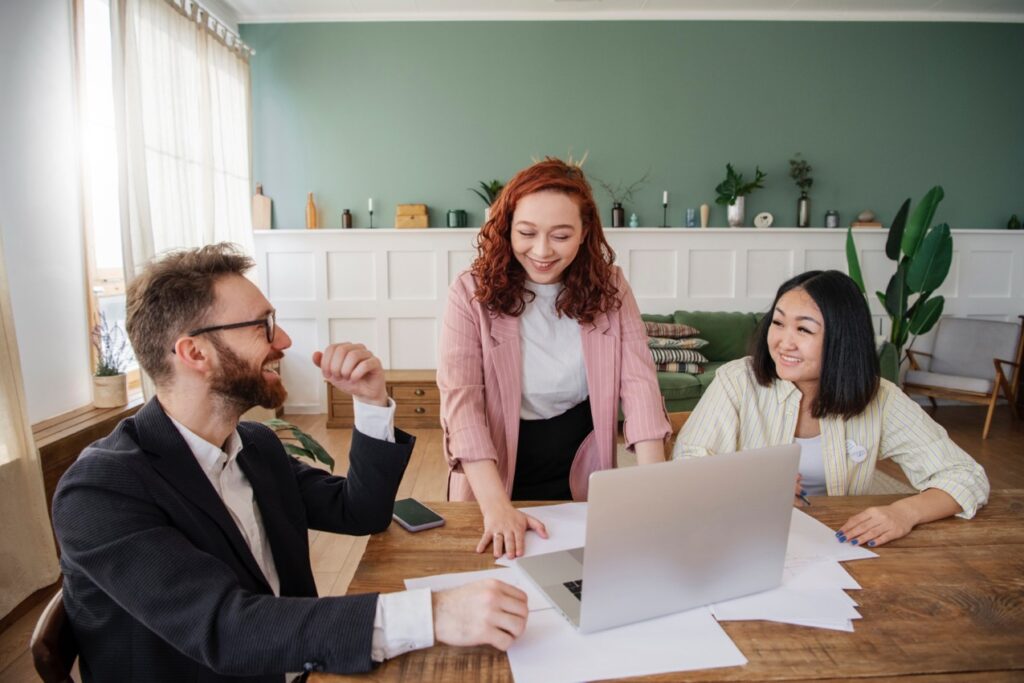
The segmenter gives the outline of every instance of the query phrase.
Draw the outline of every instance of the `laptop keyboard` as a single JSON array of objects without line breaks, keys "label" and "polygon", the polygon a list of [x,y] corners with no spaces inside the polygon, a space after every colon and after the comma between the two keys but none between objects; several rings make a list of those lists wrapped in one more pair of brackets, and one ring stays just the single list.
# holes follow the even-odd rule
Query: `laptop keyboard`
[{"label": "laptop keyboard", "polygon": [[582,600],[582,580],[575,581],[568,581],[563,584],[578,600]]}]

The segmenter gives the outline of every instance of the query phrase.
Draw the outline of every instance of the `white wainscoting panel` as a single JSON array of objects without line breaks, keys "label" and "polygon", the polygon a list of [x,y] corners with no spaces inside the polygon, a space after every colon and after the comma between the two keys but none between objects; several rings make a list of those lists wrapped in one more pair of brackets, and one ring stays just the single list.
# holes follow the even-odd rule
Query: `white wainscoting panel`
[{"label": "white wainscoting panel", "polygon": [[[256,231],[255,243],[260,285],[278,311],[279,322],[294,340],[281,369],[290,392],[287,407],[290,412],[325,412],[326,391],[309,359],[313,351],[331,342],[352,341],[364,343],[378,355],[387,369],[436,368],[438,338],[450,282],[475,259],[476,229],[358,230],[288,230]],[[606,235],[644,313],[669,313],[677,309],[766,311],[780,282],[805,270],[834,268],[846,272],[845,230],[777,228],[769,229],[637,229],[606,229]],[[945,314],[1011,321],[1024,313],[1024,231],[954,230],[955,253],[950,273],[939,292],[946,297]],[[865,229],[853,231],[873,314],[881,333],[888,333],[888,319],[873,292],[884,289],[896,266],[884,256],[886,230]],[[927,352],[932,343],[924,337],[914,347]]]},{"label": "white wainscoting panel", "polygon": [[659,299],[668,299],[675,300],[677,296],[677,253],[673,250],[636,249],[629,252],[629,281],[636,298]]},{"label": "white wainscoting panel", "polygon": [[327,253],[327,282],[329,299],[346,301],[359,300],[376,300],[376,279],[374,255],[371,251],[351,252],[335,251]]}]

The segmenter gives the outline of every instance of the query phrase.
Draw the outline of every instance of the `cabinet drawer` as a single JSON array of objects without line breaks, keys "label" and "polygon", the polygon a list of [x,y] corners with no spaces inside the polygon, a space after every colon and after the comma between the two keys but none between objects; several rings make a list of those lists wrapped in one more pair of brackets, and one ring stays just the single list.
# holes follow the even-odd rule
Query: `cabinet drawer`
[{"label": "cabinet drawer", "polygon": [[399,403],[396,400],[396,418],[403,417],[429,418],[439,423],[439,404],[435,403],[411,403],[413,402]]},{"label": "cabinet drawer", "polygon": [[390,393],[397,403],[407,402],[424,403],[436,403],[440,400],[438,387],[433,384],[392,384]]},{"label": "cabinet drawer", "polygon": [[342,416],[351,418],[354,414],[352,399],[347,400],[339,401],[333,401],[330,405],[329,415],[333,416]]}]

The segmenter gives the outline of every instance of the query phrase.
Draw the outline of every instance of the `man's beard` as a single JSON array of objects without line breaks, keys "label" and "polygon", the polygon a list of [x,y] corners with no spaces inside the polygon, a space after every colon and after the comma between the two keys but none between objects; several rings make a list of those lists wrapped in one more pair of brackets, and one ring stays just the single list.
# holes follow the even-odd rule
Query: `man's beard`
[{"label": "man's beard", "polygon": [[[281,381],[269,381],[263,375],[262,365],[255,369],[214,336],[211,340],[217,350],[220,360],[220,369],[211,381],[211,391],[223,401],[227,406],[240,415],[255,405],[270,409],[276,409],[282,406],[287,396],[287,392]],[[273,356],[267,358],[267,362],[284,357],[280,351],[275,351]]]}]

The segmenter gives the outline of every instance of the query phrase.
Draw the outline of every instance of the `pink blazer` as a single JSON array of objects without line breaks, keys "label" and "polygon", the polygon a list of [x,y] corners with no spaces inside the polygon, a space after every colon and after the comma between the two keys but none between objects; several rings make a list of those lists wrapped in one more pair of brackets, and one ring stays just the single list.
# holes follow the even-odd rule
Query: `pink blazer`
[{"label": "pink blazer", "polygon": [[[522,358],[519,333],[519,318],[492,313],[474,299],[475,281],[470,271],[463,272],[450,287],[441,336],[437,381],[440,390],[444,453],[450,468],[448,499],[455,501],[475,500],[460,463],[464,461],[494,459],[507,491],[511,495],[515,470],[522,387]],[[616,430],[620,399],[624,418],[624,437],[628,448],[641,441],[666,439],[671,433],[639,309],[620,268],[613,267],[622,306],[617,310],[598,316],[592,324],[581,324],[581,336],[594,430],[580,446],[570,470],[570,486],[574,500],[587,500],[590,473],[615,466]]]}]

